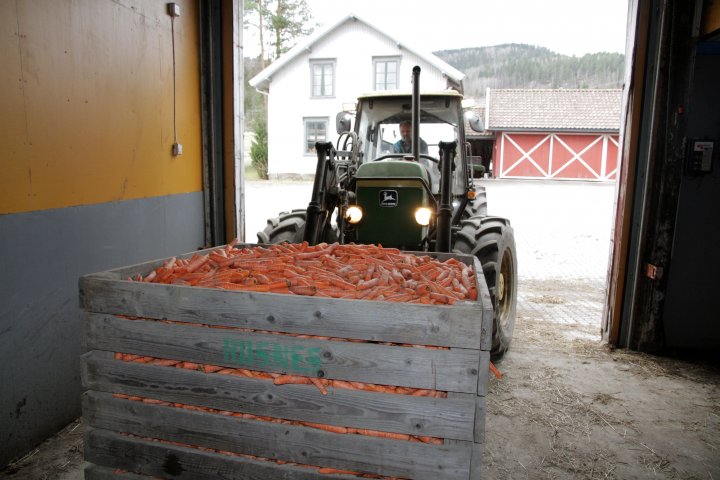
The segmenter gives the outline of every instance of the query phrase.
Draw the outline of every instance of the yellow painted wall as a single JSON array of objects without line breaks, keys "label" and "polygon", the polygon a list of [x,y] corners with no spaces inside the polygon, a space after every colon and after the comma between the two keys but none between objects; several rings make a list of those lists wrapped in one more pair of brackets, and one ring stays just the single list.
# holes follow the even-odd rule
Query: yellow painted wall
[{"label": "yellow painted wall", "polygon": [[22,212],[198,191],[202,189],[198,23],[197,3],[193,0],[175,0],[181,7],[181,16],[175,20],[178,140],[184,146],[184,154],[173,158],[173,79],[171,21],[166,12],[166,0],[18,0],[0,2],[0,177],[0,214]]},{"label": "yellow painted wall", "polygon": [[702,34],[705,35],[718,31],[720,28],[720,0],[707,0],[704,7],[702,26]]}]

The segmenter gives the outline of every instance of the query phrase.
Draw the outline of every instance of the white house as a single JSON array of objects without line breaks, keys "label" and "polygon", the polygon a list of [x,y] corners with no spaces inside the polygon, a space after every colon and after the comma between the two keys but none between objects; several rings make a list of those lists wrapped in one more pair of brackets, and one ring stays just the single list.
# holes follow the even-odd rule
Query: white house
[{"label": "white house", "polygon": [[314,174],[316,165],[315,141],[336,141],[335,115],[355,102],[358,95],[378,90],[400,90],[411,91],[412,68],[418,64],[421,68],[421,90],[441,90],[453,87],[461,90],[463,74],[432,54],[420,51],[382,31],[355,15],[349,14],[338,22],[317,32],[297,45],[249,81],[250,85],[268,96],[268,128],[269,158],[268,173],[271,178]]}]

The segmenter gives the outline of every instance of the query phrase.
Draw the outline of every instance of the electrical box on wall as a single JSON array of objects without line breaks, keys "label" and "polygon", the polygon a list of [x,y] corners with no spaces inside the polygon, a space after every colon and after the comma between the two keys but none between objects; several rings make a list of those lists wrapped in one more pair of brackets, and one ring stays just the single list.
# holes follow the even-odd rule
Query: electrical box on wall
[{"label": "electrical box on wall", "polygon": [[179,4],[175,3],[167,3],[167,14],[171,16],[172,17],[179,17],[180,15],[180,8]]},{"label": "electrical box on wall", "polygon": [[690,144],[687,173],[691,175],[709,174],[712,170],[712,165],[714,150],[714,142],[710,140],[693,140]]}]

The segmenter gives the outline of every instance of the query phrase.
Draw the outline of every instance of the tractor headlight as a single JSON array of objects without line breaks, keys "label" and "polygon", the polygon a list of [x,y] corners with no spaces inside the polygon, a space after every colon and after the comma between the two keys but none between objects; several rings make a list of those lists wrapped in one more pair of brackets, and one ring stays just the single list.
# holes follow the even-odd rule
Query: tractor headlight
[{"label": "tractor headlight", "polygon": [[345,219],[351,224],[356,224],[361,221],[363,216],[363,212],[361,208],[357,206],[353,205],[348,207],[345,214]]},{"label": "tractor headlight", "polygon": [[433,212],[428,208],[422,207],[416,210],[414,216],[417,223],[422,226],[427,226],[430,222],[431,217]]}]

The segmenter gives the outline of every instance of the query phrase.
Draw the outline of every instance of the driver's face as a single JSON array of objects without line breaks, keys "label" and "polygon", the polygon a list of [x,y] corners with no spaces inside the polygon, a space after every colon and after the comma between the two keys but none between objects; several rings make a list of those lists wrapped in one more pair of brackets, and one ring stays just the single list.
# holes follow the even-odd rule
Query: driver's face
[{"label": "driver's face", "polygon": [[408,141],[411,135],[411,125],[405,124],[403,124],[399,126],[399,128],[400,134],[403,139],[403,140]]}]

